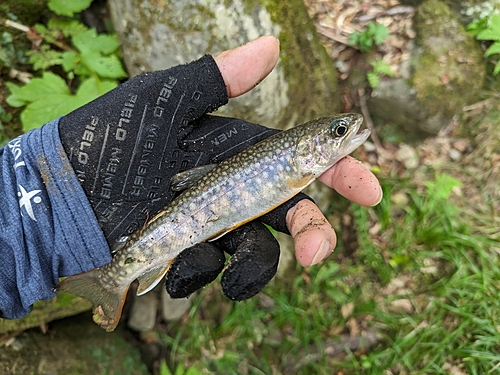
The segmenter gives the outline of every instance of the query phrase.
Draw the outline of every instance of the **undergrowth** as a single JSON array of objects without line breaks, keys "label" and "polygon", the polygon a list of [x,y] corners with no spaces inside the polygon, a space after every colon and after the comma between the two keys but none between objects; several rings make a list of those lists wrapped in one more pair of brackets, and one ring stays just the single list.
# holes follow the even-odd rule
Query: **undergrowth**
[{"label": "undergrowth", "polygon": [[[496,374],[500,369],[500,301],[497,296],[500,289],[499,242],[475,232],[462,208],[450,200],[460,183],[447,174],[437,174],[435,180],[418,187],[404,181],[383,180],[385,198],[379,206],[369,209],[353,206],[354,226],[359,230],[357,251],[347,257],[340,249],[324,264],[306,269],[297,268],[297,276],[289,283],[277,282],[266,288],[261,296],[241,303],[226,303],[218,297],[220,291],[212,287],[199,297],[183,325],[171,325],[163,337],[170,350],[168,361],[177,374],[235,373],[254,374],[452,374]],[[350,351],[344,344],[344,354],[332,353],[333,347],[342,346],[341,334],[360,335],[374,329],[380,336],[375,345]],[[376,225],[380,225],[377,233],[367,234]],[[391,199],[401,194],[405,199]]]},{"label": "undergrowth", "polygon": [[[33,31],[29,31],[27,35],[33,43],[33,49],[26,53],[29,57],[29,63],[36,76],[23,86],[9,82],[5,83],[11,92],[6,101],[10,106],[23,108],[20,117],[24,131],[38,127],[83,105],[117,86],[120,79],[125,78],[126,74],[121,63],[119,53],[119,43],[116,36],[107,34],[98,35],[95,29],[90,29],[78,20],[77,13],[90,6],[91,0],[79,0],[70,2],[59,0],[50,0],[48,6],[56,14],[44,24],[36,24]],[[13,60],[6,60],[8,64]]]}]

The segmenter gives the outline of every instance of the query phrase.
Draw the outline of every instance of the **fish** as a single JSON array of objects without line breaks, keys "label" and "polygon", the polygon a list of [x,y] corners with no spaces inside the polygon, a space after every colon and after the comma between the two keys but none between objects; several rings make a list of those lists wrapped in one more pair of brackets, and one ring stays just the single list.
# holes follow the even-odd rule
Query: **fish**
[{"label": "fish", "polygon": [[[276,134],[250,147],[215,166],[207,166],[207,173],[182,192],[140,230],[130,237],[116,253],[110,263],[83,273],[67,277],[54,287],[54,291],[64,291],[87,299],[93,303],[93,320],[107,331],[113,331],[119,322],[124,302],[131,283],[138,279],[137,295],[143,295],[152,289],[162,280],[176,256],[183,250],[201,242],[214,240],[244,224],[257,218],[272,210],[293,197],[309,185],[324,172],[363,143],[370,135],[368,128],[358,133],[364,118],[360,114],[348,113],[313,120]],[[188,171],[187,175],[198,175]]]}]

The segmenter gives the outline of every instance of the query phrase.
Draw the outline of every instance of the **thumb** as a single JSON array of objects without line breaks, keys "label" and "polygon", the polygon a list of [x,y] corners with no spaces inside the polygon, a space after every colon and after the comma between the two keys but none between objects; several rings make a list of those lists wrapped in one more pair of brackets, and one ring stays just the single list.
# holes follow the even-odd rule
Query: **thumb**
[{"label": "thumb", "polygon": [[279,55],[279,41],[273,36],[263,36],[244,45],[231,50],[225,51],[216,56],[215,60],[222,75],[230,98],[239,96],[247,92],[253,88],[269,74],[277,63]]}]

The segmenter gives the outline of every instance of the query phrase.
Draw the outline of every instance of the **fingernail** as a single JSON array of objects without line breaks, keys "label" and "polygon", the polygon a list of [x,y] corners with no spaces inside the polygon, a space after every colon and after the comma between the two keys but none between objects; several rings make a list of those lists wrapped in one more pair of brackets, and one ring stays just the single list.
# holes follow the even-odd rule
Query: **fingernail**
[{"label": "fingernail", "polygon": [[323,240],[320,245],[317,252],[314,257],[310,265],[314,265],[319,263],[328,256],[330,255],[331,251],[330,246],[330,242],[327,240]]},{"label": "fingernail", "polygon": [[381,201],[383,198],[383,192],[381,188],[379,190],[379,196],[376,202],[376,203],[373,204],[372,207],[378,205]]}]

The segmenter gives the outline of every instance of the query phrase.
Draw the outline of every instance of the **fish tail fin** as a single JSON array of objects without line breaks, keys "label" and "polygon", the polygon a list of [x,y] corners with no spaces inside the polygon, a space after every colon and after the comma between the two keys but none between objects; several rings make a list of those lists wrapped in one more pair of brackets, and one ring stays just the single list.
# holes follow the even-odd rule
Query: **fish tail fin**
[{"label": "fish tail fin", "polygon": [[54,292],[62,291],[70,293],[86,299],[93,303],[93,320],[104,329],[109,332],[115,329],[119,322],[123,306],[129,287],[129,285],[114,285],[108,288],[103,285],[99,279],[99,269],[94,269],[87,272],[68,277],[54,287]]}]

